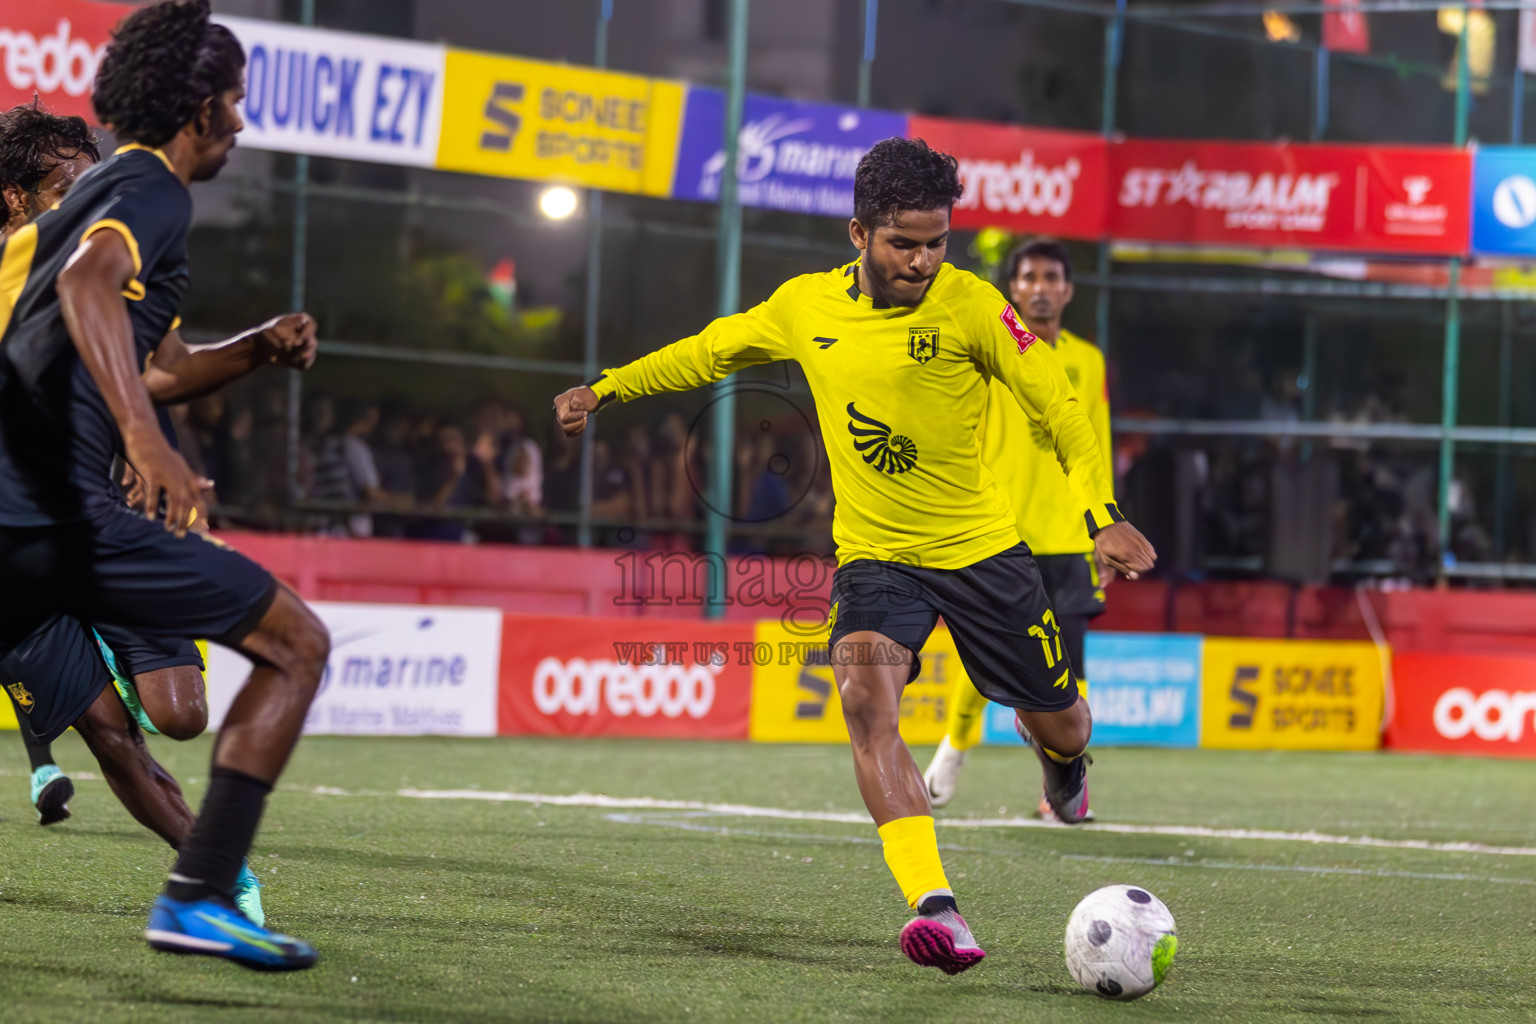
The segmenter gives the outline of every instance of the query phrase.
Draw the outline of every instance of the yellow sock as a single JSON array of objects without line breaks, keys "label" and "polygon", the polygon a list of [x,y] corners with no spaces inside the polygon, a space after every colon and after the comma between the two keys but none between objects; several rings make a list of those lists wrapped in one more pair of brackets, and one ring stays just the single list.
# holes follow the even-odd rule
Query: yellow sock
[{"label": "yellow sock", "polygon": [[1066,757],[1046,748],[1042,745],[1040,748],[1049,758],[1058,763],[1063,764],[1069,764],[1076,760],[1076,757]]},{"label": "yellow sock", "polygon": [[877,828],[883,844],[885,859],[909,905],[915,908],[922,897],[933,891],[950,889],[938,851],[933,817],[929,816],[913,816],[893,820]]},{"label": "yellow sock", "polygon": [[947,719],[947,734],[951,748],[958,750],[966,750],[979,743],[981,716],[988,702],[979,692],[967,677],[960,677],[954,685],[949,699]]}]

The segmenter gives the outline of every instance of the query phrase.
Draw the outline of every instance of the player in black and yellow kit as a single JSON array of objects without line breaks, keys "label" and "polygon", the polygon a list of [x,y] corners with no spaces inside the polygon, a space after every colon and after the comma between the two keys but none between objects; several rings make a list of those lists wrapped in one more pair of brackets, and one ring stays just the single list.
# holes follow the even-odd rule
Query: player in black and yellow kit
[{"label": "player in black and yellow kit", "polygon": [[[1086,691],[1085,641],[1090,620],[1105,611],[1105,589],[1113,575],[1103,572],[1094,554],[1094,545],[1080,518],[1072,513],[1071,485],[1054,456],[1050,439],[1023,415],[998,383],[992,384],[981,432],[983,460],[1013,505],[1021,538],[1032,550],[1080,690]],[[1015,246],[1001,266],[1000,283],[1014,306],[1044,343],[1051,345],[1093,427],[1112,480],[1113,472],[1105,357],[1095,345],[1062,328],[1062,314],[1074,295],[1069,252],[1058,241],[1038,240]],[[957,680],[948,706],[948,729],[924,776],[933,806],[944,807],[954,796],[967,750],[977,742],[986,699],[963,677]],[[1085,794],[1083,803],[1071,817],[1061,820],[1043,798],[1038,809],[1043,817],[1075,823],[1092,817]]]},{"label": "player in black and yellow kit", "polygon": [[985,956],[959,913],[940,859],[925,783],[898,733],[901,692],[919,672],[918,653],[942,614],[968,672],[984,695],[1013,707],[1052,757],[1047,790],[1054,806],[1072,806],[1086,787],[1085,751],[1092,724],[1066,666],[1038,570],[1018,535],[1012,508],[982,461],[978,436],[990,380],[1002,381],[1025,413],[1045,431],[1088,505],[1079,509],[1105,563],[1129,575],[1148,570],[1156,557],[1147,541],[1118,513],[1095,435],[1051,349],[1030,333],[995,287],[944,262],[952,204],[961,196],[955,160],[918,141],[890,138],[876,145],[858,165],[850,236],[861,259],[837,270],[793,278],[755,309],[714,321],[705,330],[558,396],[554,409],[567,435],[580,434],[589,415],[608,402],[700,387],[751,365],[786,359],[799,361],[814,393],[837,500],[834,523],[839,565],[832,587],[831,657],[852,742],[858,784],[883,841],[885,858],[916,917],[902,930],[901,949],[915,962],[958,974]]},{"label": "player in black and yellow kit", "polygon": [[[93,133],[82,118],[54,115],[35,100],[0,113],[0,196],[7,217],[2,236],[9,237],[61,202],[78,179],[101,159]],[[207,718],[200,653],[192,640],[160,643],[109,627],[99,646],[123,671],[124,696],[144,730],[184,740],[203,732]],[[27,710],[19,707],[18,724],[33,767],[33,801],[45,826],[69,817],[67,802],[73,786],[53,761],[50,745],[35,734]],[[56,671],[72,661],[71,652],[55,651],[46,643],[38,643],[36,664],[15,667],[16,680],[4,678],[10,673],[0,669],[0,685],[24,684],[35,675]],[[148,710],[137,700],[140,686],[150,695]],[[191,815],[183,806],[177,816],[190,825]],[[162,411],[162,427],[168,430],[170,425]],[[85,664],[103,659],[82,658]],[[159,771],[145,752],[145,759]]]},{"label": "player in black and yellow kit", "polygon": [[[10,695],[32,768],[32,800],[44,826],[67,819],[74,785],[54,761],[50,743],[36,732],[68,727],[69,721],[32,722],[38,706],[31,693],[42,680],[53,690],[101,694],[73,724],[101,767],[103,777],[137,820],[177,849],[191,831],[194,818],[175,779],[155,760],[144,740],[145,732],[186,740],[201,734],[208,723],[201,650],[192,639],[160,640],[104,624],[92,629],[60,615],[0,661],[0,685]],[[78,179],[101,159],[95,136],[82,118],[53,115],[36,100],[0,114],[0,198],[8,215],[3,234],[9,237],[61,202]],[[235,887],[235,900],[244,915],[257,924],[265,923],[259,881],[248,866],[243,866]],[[158,416],[167,439],[174,442],[174,431],[163,407]],[[291,316],[263,326],[274,332],[294,326]]]},{"label": "player in black and yellow kit", "polygon": [[[190,401],[263,364],[309,366],[315,355],[313,320],[301,316],[292,331],[254,332],[220,348],[190,353],[173,327],[190,278],[185,239],[191,222],[190,184],[218,174],[240,128],[244,52],[229,30],[211,23],[207,0],[174,0],[138,9],[124,18],[101,63],[94,96],[97,113],[128,145],[84,175],[61,204],[9,237],[0,251],[0,577],[0,654],[13,658],[34,632],[62,619],[125,628],[160,641],[199,634],[242,651],[256,667],[230,709],[216,743],[206,798],[151,915],[146,937],[157,950],[218,956],[270,971],[308,967],[317,957],[306,944],[255,925],[238,911],[230,895],[257,828],[265,799],[294,746],[324,667],[330,644],[324,627],[299,599],[246,557],[186,531],[198,516],[208,482],[196,476],[163,436],[153,405]],[[35,680],[29,713],[45,740],[81,716],[100,695],[71,677]],[[134,468],[142,483],[143,514],[128,510],[107,477],[118,455]]]}]

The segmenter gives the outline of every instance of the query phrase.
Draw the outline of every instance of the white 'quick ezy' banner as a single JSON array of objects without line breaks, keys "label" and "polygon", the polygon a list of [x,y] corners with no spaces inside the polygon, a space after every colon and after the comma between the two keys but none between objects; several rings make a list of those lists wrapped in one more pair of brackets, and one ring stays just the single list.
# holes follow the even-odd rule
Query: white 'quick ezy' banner
[{"label": "white 'quick ezy' banner", "polygon": [[[321,686],[305,723],[305,733],[368,735],[496,735],[502,612],[495,609],[317,602],[310,605],[330,630],[332,649]],[[225,648],[210,645],[208,672],[210,728],[219,728],[229,707],[250,672],[250,662]]]},{"label": "white 'quick ezy' banner", "polygon": [[218,17],[239,39],[245,49],[247,94],[241,110],[246,124],[238,144],[253,148],[413,166],[434,166],[437,156],[443,108],[446,50],[444,46],[311,28],[250,18]]}]

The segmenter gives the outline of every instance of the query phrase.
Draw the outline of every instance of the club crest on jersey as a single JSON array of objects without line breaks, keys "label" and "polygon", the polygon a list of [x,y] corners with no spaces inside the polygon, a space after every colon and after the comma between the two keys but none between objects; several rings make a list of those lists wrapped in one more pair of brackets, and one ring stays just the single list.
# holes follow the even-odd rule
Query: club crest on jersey
[{"label": "club crest on jersey", "polygon": [[35,699],[22,682],[10,683],[6,687],[18,706],[25,712],[30,713],[35,704]]},{"label": "club crest on jersey", "polygon": [[925,328],[915,327],[909,329],[909,356],[920,364],[925,364],[937,355],[939,347],[939,328]]},{"label": "club crest on jersey", "polygon": [[1038,341],[1037,337],[1028,331],[1018,319],[1016,312],[1011,304],[1006,304],[1000,315],[1000,319],[1017,344],[1019,354],[1025,353],[1029,347]]},{"label": "club crest on jersey", "polygon": [[890,426],[858,412],[851,401],[846,408],[851,420],[847,428],[855,438],[854,447],[861,454],[864,461],[879,471],[891,475],[901,474],[910,470],[916,463],[918,454],[915,442],[905,436],[897,434],[893,435]]}]

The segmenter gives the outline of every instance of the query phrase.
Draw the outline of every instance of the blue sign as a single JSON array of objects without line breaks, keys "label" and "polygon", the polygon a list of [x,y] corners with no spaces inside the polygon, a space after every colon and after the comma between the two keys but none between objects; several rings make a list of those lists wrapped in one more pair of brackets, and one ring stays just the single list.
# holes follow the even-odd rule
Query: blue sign
[{"label": "blue sign", "polygon": [[1536,256],[1536,148],[1520,147],[1481,147],[1476,152],[1473,177],[1472,248],[1477,253]]},{"label": "blue sign", "polygon": [[[907,118],[899,114],[749,95],[745,99],[743,125],[738,138],[738,175],[741,203],[747,206],[849,218],[853,212],[853,178],[858,162],[875,143],[889,137],[907,135]],[[690,87],[678,153],[673,195],[679,199],[717,201],[725,162],[723,135],[725,100],[720,90]]]},{"label": "blue sign", "polygon": [[[1198,747],[1199,740],[1202,636],[1091,632],[1086,639],[1086,653],[1089,703],[1093,718],[1093,746],[1117,746]],[[986,708],[983,738],[989,744],[1022,744],[1014,727],[1014,710],[993,703]]]}]

